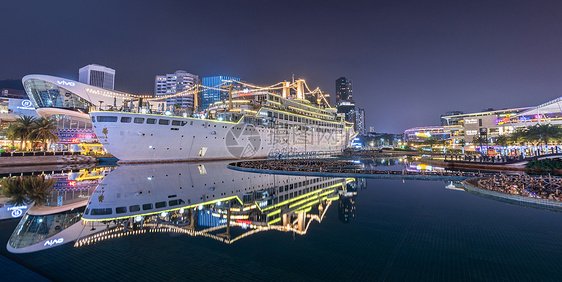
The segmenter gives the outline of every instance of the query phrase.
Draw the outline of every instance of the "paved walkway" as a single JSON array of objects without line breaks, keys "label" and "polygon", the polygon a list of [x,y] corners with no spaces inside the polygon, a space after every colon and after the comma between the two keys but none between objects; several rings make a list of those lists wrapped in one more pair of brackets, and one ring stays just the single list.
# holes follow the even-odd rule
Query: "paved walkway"
[{"label": "paved walkway", "polygon": [[468,161],[462,160],[448,159],[452,156],[448,155],[445,161],[447,163],[470,164],[475,164],[498,165],[504,165],[516,167],[524,167],[528,162],[532,160],[536,160],[552,158],[558,158],[562,157],[562,153],[552,153],[554,154],[549,154],[531,157],[520,159],[512,160],[504,162],[497,161],[491,162],[493,161],[482,161],[478,160]]}]

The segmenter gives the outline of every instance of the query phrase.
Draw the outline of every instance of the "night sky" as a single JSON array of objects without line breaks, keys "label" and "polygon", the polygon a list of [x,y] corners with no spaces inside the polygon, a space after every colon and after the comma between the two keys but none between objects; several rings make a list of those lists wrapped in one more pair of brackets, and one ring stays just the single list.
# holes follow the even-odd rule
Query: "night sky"
[{"label": "night sky", "polygon": [[389,0],[379,1],[177,1],[14,1],[2,1],[0,79],[20,78],[28,74],[46,74],[77,79],[79,68],[92,62],[116,69],[116,90],[139,94],[153,94],[154,75],[169,73],[182,69],[200,76],[225,75],[240,77],[245,81],[261,85],[270,85],[294,77],[304,78],[311,87],[318,86],[334,98],[335,80],[341,76],[353,79],[355,103],[366,110],[367,127],[373,126],[377,132],[400,132],[410,127],[439,124],[439,115],[451,110],[473,112],[488,108],[533,106],[561,96],[562,80],[562,1],[476,1]]}]

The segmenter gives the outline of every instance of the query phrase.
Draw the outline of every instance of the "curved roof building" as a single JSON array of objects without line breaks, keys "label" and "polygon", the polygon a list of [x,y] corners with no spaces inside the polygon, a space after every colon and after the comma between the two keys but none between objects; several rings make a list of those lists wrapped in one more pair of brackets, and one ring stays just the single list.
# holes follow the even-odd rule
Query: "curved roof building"
[{"label": "curved roof building", "polygon": [[33,74],[23,77],[22,82],[25,90],[38,114],[43,117],[51,117],[56,120],[58,129],[59,142],[56,144],[76,144],[82,141],[90,142],[97,139],[92,129],[92,124],[88,115],[91,110],[103,108],[108,109],[112,107],[125,110],[131,106],[131,100],[137,100],[144,97],[112,90],[109,90],[76,81],[54,76]]},{"label": "curved roof building", "polygon": [[50,116],[56,114],[63,114],[88,119],[88,113],[92,107],[120,107],[132,99],[141,97],[134,95],[117,91],[104,89],[75,81],[63,78],[46,75],[38,75],[34,74],[25,76],[22,80],[25,90],[37,111],[40,116]]}]

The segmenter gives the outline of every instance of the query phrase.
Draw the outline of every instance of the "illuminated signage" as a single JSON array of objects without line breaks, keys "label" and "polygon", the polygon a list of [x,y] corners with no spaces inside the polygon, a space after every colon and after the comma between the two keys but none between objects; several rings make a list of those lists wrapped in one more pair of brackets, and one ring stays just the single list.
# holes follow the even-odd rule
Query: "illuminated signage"
[{"label": "illuminated signage", "polygon": [[416,131],[415,136],[420,137],[424,137],[428,138],[432,136],[430,132],[417,132]]},{"label": "illuminated signage", "polygon": [[58,80],[57,82],[59,85],[68,86],[75,86],[75,83],[73,82],[66,81],[62,80]]},{"label": "illuminated signage", "polygon": [[477,123],[477,119],[465,119],[465,124],[475,124]]},{"label": "illuminated signage", "polygon": [[27,209],[27,206],[23,205],[25,206],[21,206],[11,207],[6,210],[11,211],[11,215],[14,219],[15,218],[22,216],[23,212],[23,210]]},{"label": "illuminated signage", "polygon": [[504,124],[509,122],[509,118],[502,118],[500,119],[495,119],[495,123],[499,125]]},{"label": "illuminated signage", "polygon": [[22,100],[19,106],[17,106],[18,109],[29,110],[35,110],[35,108],[33,106],[31,101],[29,100]]},{"label": "illuminated signage", "polygon": [[66,144],[74,144],[79,143],[84,139],[96,139],[96,136],[92,129],[59,129],[56,133],[56,134],[59,138],[59,142],[57,143]]},{"label": "illuminated signage", "polygon": [[466,133],[466,135],[477,135],[478,133],[478,131],[476,130],[467,130]]},{"label": "illuminated signage", "polygon": [[61,244],[65,241],[64,240],[63,238],[59,238],[57,239],[49,240],[45,241],[44,246],[52,246],[56,244]]}]

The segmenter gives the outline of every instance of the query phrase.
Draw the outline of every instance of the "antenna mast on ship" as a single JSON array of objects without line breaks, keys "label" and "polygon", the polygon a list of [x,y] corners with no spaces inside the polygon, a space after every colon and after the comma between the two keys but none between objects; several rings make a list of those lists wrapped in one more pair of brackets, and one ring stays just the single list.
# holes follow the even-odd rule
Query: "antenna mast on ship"
[{"label": "antenna mast on ship", "polygon": [[232,82],[230,83],[228,92],[229,96],[229,111],[232,111],[233,107],[232,96],[232,90],[234,81],[230,81]]}]

